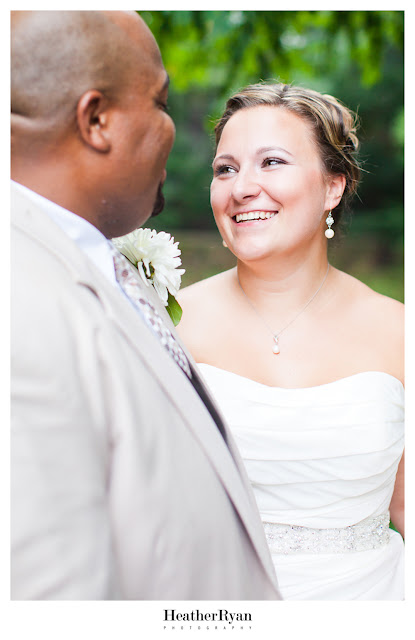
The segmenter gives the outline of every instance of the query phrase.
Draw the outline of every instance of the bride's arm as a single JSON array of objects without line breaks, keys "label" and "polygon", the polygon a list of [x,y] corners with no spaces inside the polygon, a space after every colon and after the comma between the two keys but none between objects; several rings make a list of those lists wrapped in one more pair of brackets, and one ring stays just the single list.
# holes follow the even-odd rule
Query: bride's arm
[{"label": "bride's arm", "polygon": [[390,506],[390,513],[391,521],[404,539],[404,465],[404,453],[398,467],[394,490]]},{"label": "bride's arm", "polygon": [[[405,359],[404,355],[405,337],[404,328],[405,316],[404,305],[397,301],[383,296],[379,296],[375,315],[371,317],[372,325],[377,326],[376,343],[376,352],[382,354],[384,359],[380,366],[380,369],[394,376],[404,384],[405,371],[404,367]],[[398,467],[393,494],[390,505],[390,515],[392,524],[404,538],[405,527],[404,518],[404,453]],[[387,343],[389,348],[384,349],[385,341],[390,337]],[[378,322],[381,317],[383,322]]]}]

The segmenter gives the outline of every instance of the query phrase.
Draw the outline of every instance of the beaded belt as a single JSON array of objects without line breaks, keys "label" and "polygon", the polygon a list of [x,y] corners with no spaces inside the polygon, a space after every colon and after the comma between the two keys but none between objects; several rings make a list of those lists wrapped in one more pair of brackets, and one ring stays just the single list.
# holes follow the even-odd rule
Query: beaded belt
[{"label": "beaded belt", "polygon": [[299,526],[264,522],[264,529],[271,553],[287,554],[306,553],[344,553],[371,550],[387,545],[389,541],[389,512],[367,520],[361,523],[343,528],[317,529]]}]

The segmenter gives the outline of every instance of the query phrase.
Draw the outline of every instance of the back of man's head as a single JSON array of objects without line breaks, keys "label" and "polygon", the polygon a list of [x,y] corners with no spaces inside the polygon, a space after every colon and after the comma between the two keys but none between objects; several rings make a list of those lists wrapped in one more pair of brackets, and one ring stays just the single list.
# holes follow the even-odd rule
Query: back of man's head
[{"label": "back of man's head", "polygon": [[100,90],[110,99],[116,99],[127,78],[132,64],[140,62],[132,54],[131,44],[126,39],[124,30],[106,13],[95,11],[23,11],[12,12],[11,25],[11,99],[12,127],[31,123],[29,130],[39,127],[44,135],[49,129],[51,136],[56,128],[67,127],[73,124],[77,101],[86,90],[93,88]]}]

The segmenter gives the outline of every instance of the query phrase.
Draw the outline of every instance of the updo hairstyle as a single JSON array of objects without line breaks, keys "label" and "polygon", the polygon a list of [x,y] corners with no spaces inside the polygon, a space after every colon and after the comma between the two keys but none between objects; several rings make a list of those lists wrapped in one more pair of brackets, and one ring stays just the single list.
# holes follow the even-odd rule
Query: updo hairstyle
[{"label": "updo hairstyle", "polygon": [[215,127],[216,148],[219,143],[224,128],[229,119],[240,109],[262,106],[273,106],[283,108],[297,115],[310,124],[319,150],[323,166],[328,175],[344,175],[346,179],[346,185],[341,204],[336,209],[337,214],[347,204],[352,195],[356,192],[360,175],[360,168],[356,157],[359,144],[356,134],[357,122],[357,116],[350,110],[333,97],[329,95],[324,95],[312,90],[280,83],[258,83],[246,87],[228,99],[225,110]]}]

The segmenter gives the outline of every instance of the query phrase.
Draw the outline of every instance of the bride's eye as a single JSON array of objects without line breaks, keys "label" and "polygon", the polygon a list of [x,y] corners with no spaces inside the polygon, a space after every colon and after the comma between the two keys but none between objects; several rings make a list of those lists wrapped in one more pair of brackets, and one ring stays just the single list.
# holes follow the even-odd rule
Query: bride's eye
[{"label": "bride's eye", "polygon": [[215,176],[232,173],[236,172],[235,168],[231,167],[233,166],[222,164],[224,165],[218,165],[214,167],[214,176]]},{"label": "bride's eye", "polygon": [[272,158],[265,158],[263,162],[263,166],[276,166],[282,164],[287,164],[286,161],[280,158],[270,157]]}]

